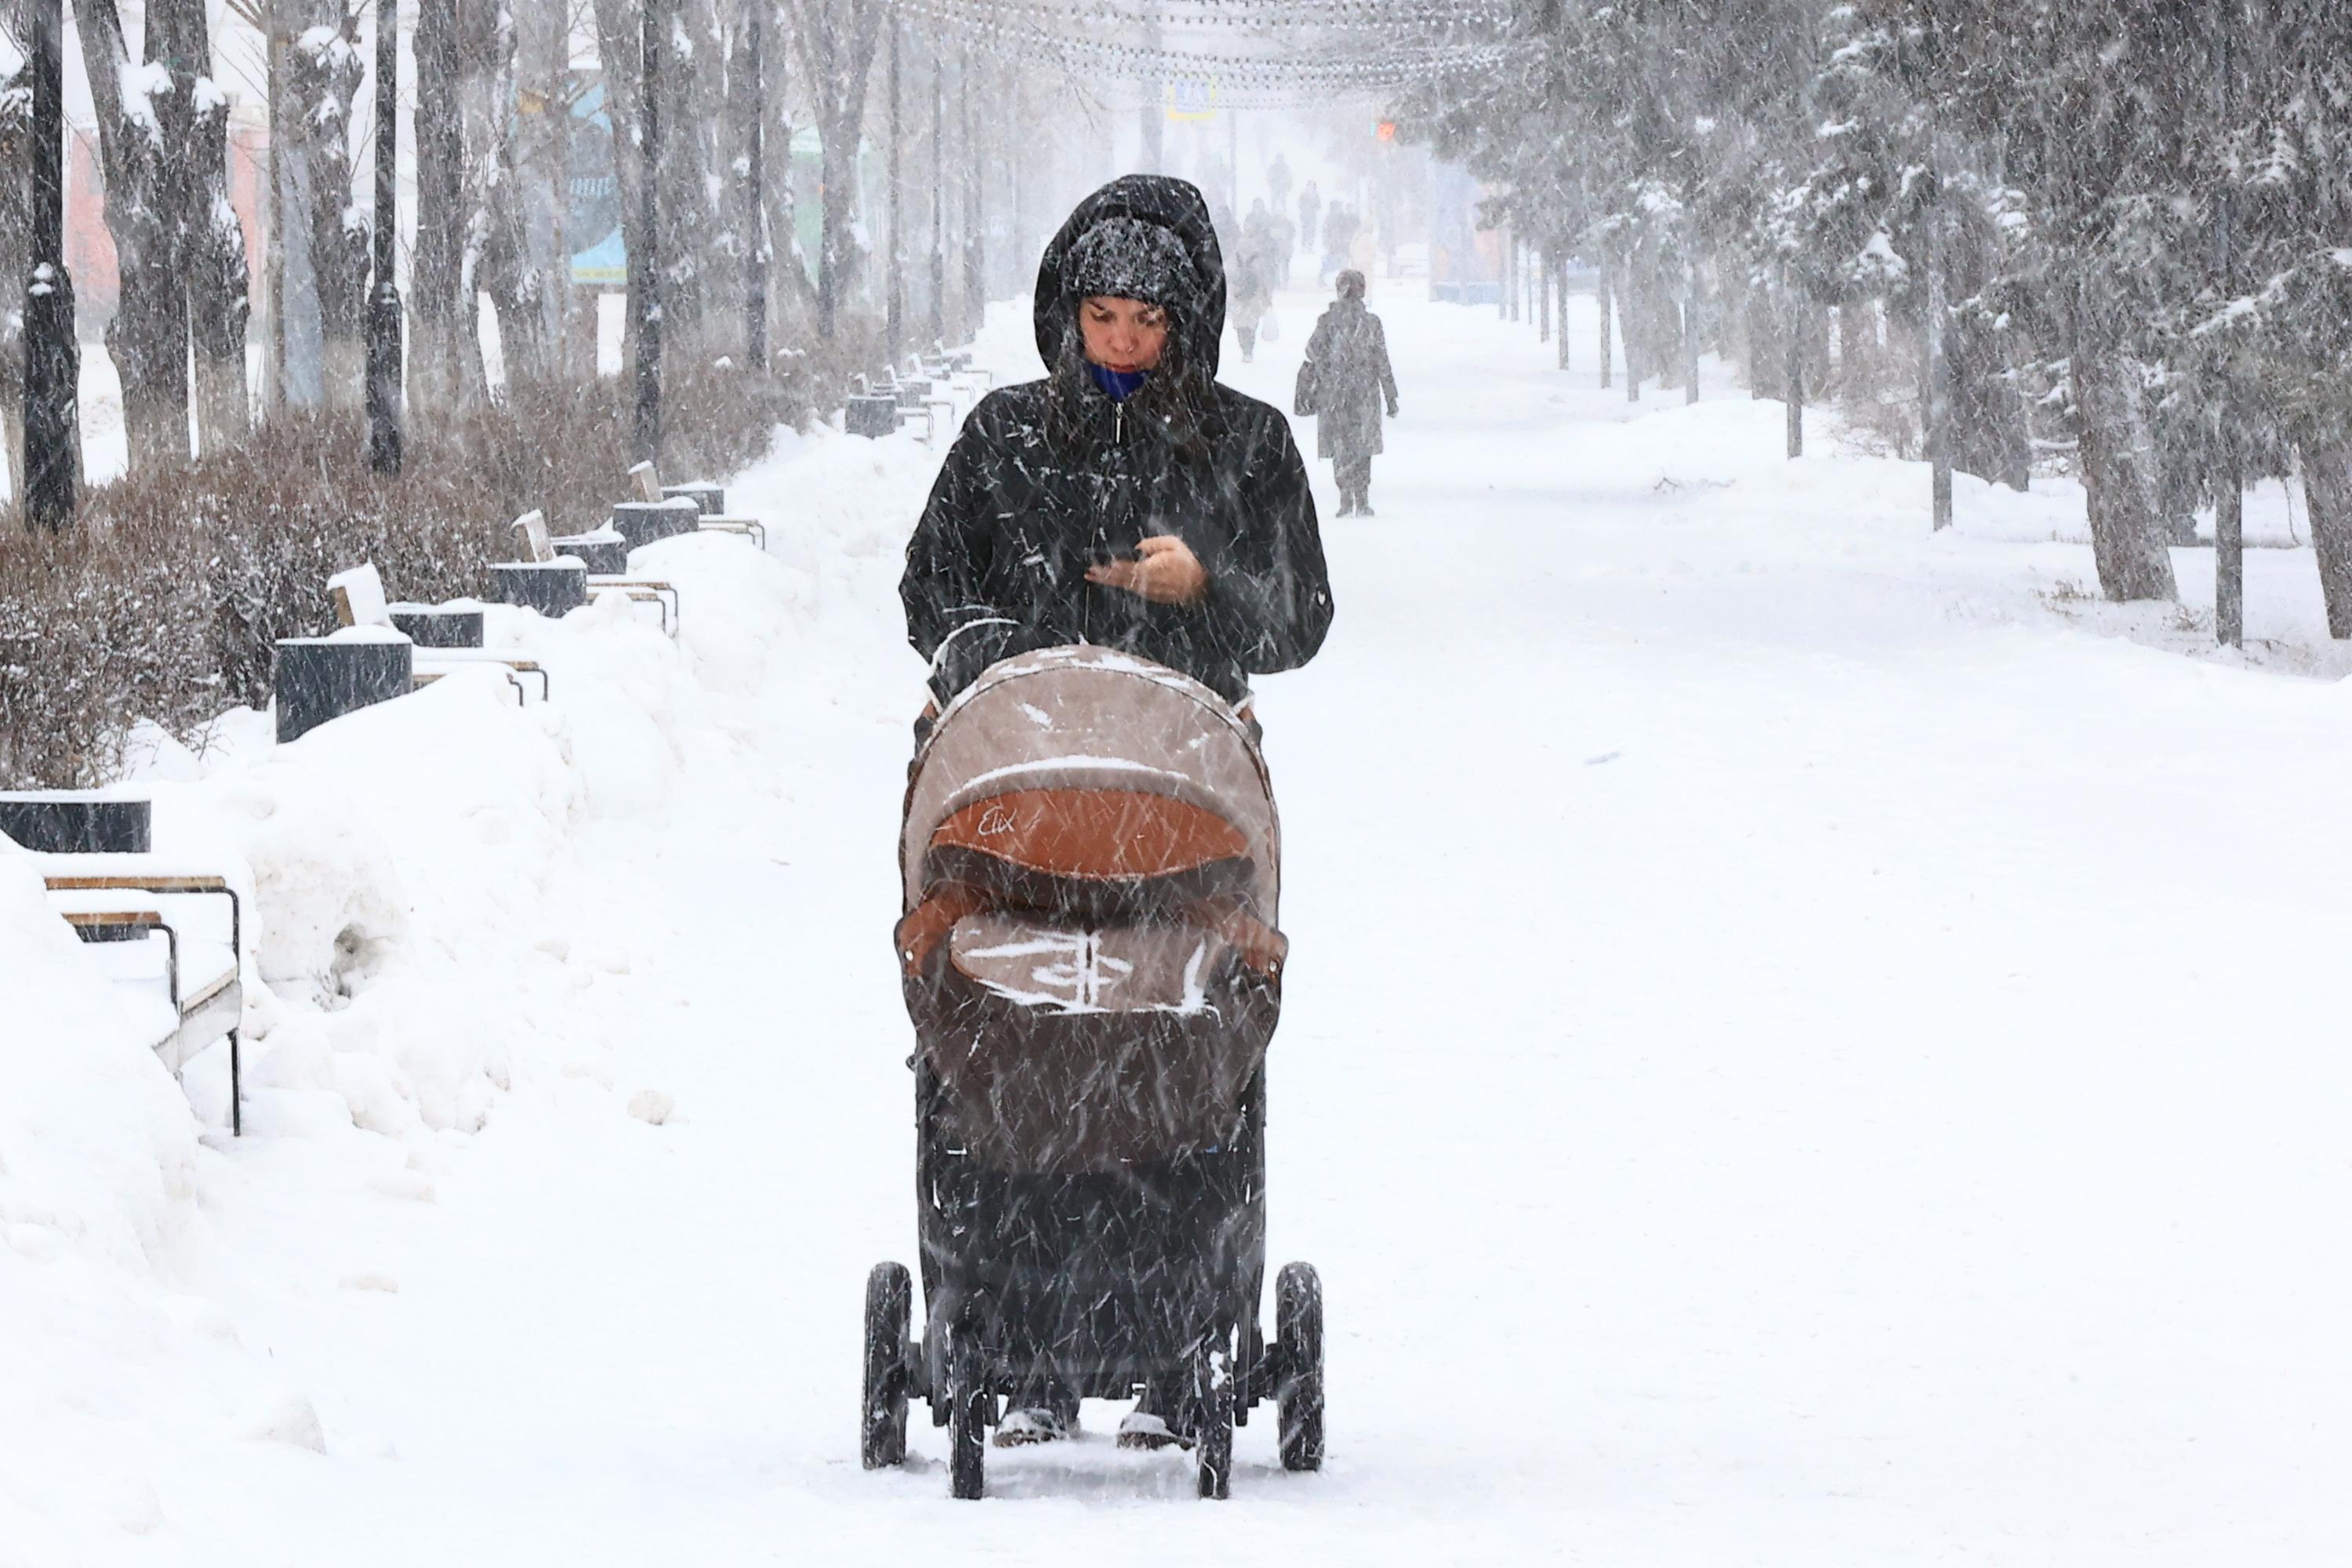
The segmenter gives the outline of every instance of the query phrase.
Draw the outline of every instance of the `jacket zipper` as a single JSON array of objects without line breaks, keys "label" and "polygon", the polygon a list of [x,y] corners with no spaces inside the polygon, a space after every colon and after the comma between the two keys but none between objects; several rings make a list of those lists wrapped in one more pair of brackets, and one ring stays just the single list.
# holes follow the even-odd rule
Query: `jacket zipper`
[{"label": "jacket zipper", "polygon": [[1124,446],[1124,406],[1122,402],[1115,404],[1115,445]]}]

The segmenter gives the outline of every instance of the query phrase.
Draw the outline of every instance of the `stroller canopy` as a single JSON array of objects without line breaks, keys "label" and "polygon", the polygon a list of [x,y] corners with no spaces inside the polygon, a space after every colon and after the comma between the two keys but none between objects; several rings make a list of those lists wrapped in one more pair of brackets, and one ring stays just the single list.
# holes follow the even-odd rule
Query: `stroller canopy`
[{"label": "stroller canopy", "polygon": [[1068,646],[1002,661],[977,679],[942,713],[914,769],[901,844],[905,909],[920,905],[931,883],[979,860],[1002,874],[1121,882],[1181,879],[1196,894],[1241,894],[1268,927],[1277,921],[1279,826],[1264,764],[1244,724],[1223,699],[1197,680],[1134,656],[1099,647]]}]

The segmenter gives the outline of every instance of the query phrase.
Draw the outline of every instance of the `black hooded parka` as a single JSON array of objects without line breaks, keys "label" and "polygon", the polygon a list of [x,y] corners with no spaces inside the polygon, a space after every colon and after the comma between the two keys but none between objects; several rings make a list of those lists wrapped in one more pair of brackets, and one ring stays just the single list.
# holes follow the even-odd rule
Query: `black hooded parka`
[{"label": "black hooded parka", "polygon": [[[901,591],[911,645],[933,662],[932,689],[942,703],[996,660],[1039,647],[1085,643],[1120,648],[1188,673],[1236,703],[1248,697],[1247,675],[1297,668],[1318,650],[1334,609],[1307,475],[1282,413],[1213,382],[1225,306],[1225,274],[1205,201],[1188,182],[1130,174],[1084,200],[1045,251],[1034,292],[1035,331],[1048,377],[996,390],[976,405],[948,456],[908,547]],[[1076,279],[1068,276],[1072,249],[1098,222],[1135,218],[1172,232],[1190,264],[1165,279],[1171,351],[1145,391],[1118,405],[1090,379],[1078,344]],[[1181,536],[1207,570],[1208,588],[1198,603],[1171,606],[1085,580],[1089,566],[1130,555],[1145,537]]]}]

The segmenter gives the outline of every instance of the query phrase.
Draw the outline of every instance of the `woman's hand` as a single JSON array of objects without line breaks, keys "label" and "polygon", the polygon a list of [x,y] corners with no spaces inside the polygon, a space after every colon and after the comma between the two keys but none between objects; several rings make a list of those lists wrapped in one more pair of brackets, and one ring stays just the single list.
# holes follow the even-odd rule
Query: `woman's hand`
[{"label": "woman's hand", "polygon": [[1191,548],[1179,537],[1161,534],[1139,542],[1137,559],[1118,561],[1091,567],[1086,574],[1088,582],[1133,593],[1150,601],[1168,605],[1189,605],[1196,602],[1207,592],[1209,574]]}]

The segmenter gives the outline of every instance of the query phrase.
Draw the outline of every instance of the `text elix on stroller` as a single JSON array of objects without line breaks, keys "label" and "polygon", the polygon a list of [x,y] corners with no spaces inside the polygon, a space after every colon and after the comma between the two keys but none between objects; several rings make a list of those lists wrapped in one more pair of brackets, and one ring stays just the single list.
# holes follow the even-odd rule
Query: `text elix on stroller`
[{"label": "text elix on stroller", "polygon": [[1076,646],[1023,655],[991,667],[943,711],[912,767],[901,846],[905,910],[897,939],[914,1026],[923,1335],[911,1338],[912,1281],[899,1264],[877,1265],[866,1290],[863,1458],[869,1468],[903,1460],[910,1395],[951,1430],[950,1487],[958,1498],[982,1494],[986,1433],[1003,1398],[1122,1398],[1150,1389],[1170,1426],[1193,1441],[1202,1496],[1225,1496],[1234,1427],[1261,1399],[1278,1399],[1284,1466],[1317,1469],[1323,1454],[1322,1318],[1318,1279],[1304,1263],[1281,1270],[1273,1336],[1264,1332],[1265,1055],[1278,1016],[1286,943],[1276,931],[1280,831],[1265,771],[1247,724],[1213,690],[1184,675],[1122,652]]}]

